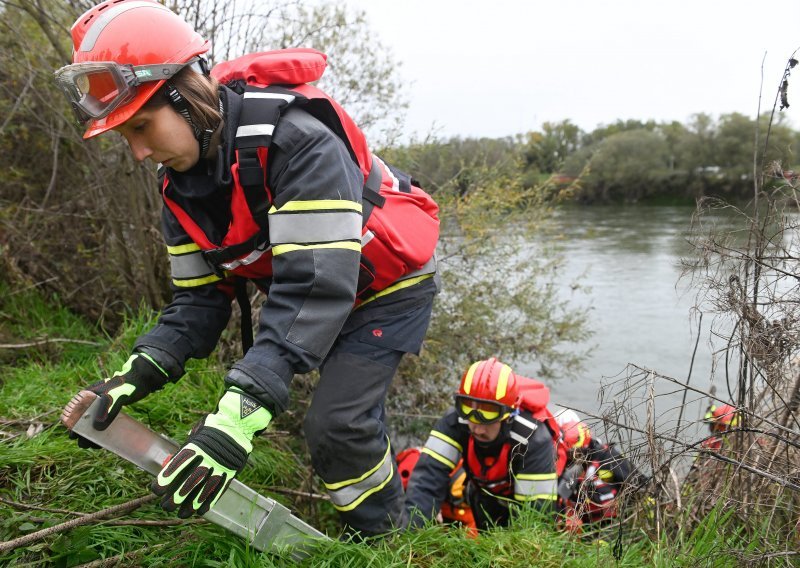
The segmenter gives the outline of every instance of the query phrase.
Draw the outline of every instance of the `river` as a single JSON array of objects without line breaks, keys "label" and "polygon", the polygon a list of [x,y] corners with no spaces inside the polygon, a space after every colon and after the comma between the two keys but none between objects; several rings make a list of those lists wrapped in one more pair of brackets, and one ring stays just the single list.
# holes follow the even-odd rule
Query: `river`
[{"label": "river", "polygon": [[[680,259],[693,253],[687,240],[694,207],[638,206],[571,207],[559,210],[556,220],[560,237],[557,241],[566,262],[559,295],[575,306],[588,308],[589,326],[594,332],[593,338],[578,348],[590,350],[584,372],[578,379],[550,380],[552,399],[555,403],[599,413],[599,390],[626,375],[626,366],[631,363],[683,381],[688,378],[693,351],[697,350],[691,374],[691,385],[707,390],[712,383],[712,348],[709,342],[709,330],[713,319],[711,314],[704,314],[698,343],[698,313],[691,308],[696,304],[696,291],[690,287],[689,279],[681,279]],[[673,423],[682,402],[682,393],[666,394],[677,387],[660,379],[655,388],[662,395],[658,398],[656,411],[662,424]],[[683,415],[684,420],[699,421],[709,400],[698,395],[689,396]],[[534,363],[520,366],[520,372],[537,375]],[[588,289],[576,292],[570,285],[576,278]],[[646,410],[642,402],[634,411],[642,421]],[[727,390],[723,379],[714,379],[719,393]]]}]

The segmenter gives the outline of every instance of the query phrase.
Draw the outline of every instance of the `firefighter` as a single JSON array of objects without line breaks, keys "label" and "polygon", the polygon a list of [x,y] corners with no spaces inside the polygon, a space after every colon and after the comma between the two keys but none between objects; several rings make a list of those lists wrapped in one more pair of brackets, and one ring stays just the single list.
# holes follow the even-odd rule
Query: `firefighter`
[{"label": "firefighter", "polygon": [[155,0],[108,0],[88,10],[72,25],[73,63],[56,71],[56,79],[90,138],[114,129],[123,136],[136,160],[156,163],[163,202],[162,230],[171,264],[173,297],[153,327],[136,340],[126,365],[112,376],[88,386],[105,404],[94,425],[105,429],[125,404],[134,403],[182,377],[187,359],[208,357],[230,318],[234,296],[248,310],[246,283],[250,282],[266,294],[253,342],[251,326],[242,325],[245,353],[224,376],[224,392],[215,409],[202,420],[151,484],[163,507],[183,518],[207,512],[246,463],[254,437],[287,407],[292,376],[319,368],[320,379],[302,425],[313,463],[342,519],[346,534],[379,535],[407,525],[403,494],[385,423],[383,399],[404,353],[418,353],[428,326],[436,289],[434,250],[438,239],[438,207],[407,175],[388,166],[371,153],[361,131],[337,103],[310,84],[321,76],[327,56],[308,48],[250,54],[209,69],[203,56],[211,47],[188,23]]},{"label": "firefighter", "polygon": [[613,444],[609,445],[594,437],[588,426],[582,421],[572,420],[562,423],[562,431],[565,443],[568,449],[568,462],[558,484],[559,509],[565,516],[565,528],[571,532],[579,533],[584,523],[601,523],[616,518],[618,511],[618,496],[625,483],[631,481],[634,471],[630,463]]},{"label": "firefighter", "polygon": [[708,425],[711,435],[703,441],[701,445],[703,448],[716,451],[722,448],[724,436],[720,435],[739,425],[739,419],[736,410],[733,406],[726,404],[719,404],[711,403],[708,407],[703,421]]},{"label": "firefighter", "polygon": [[556,500],[556,440],[561,437],[554,419],[542,421],[534,416],[535,412],[523,408],[520,384],[524,378],[516,375],[509,366],[492,358],[473,363],[463,376],[454,399],[455,405],[438,422],[430,433],[409,481],[406,499],[415,526],[437,517],[451,485],[451,474],[461,458],[466,475],[465,494],[477,527],[482,530],[494,525],[508,525],[511,507],[527,504],[547,512],[552,511]]}]

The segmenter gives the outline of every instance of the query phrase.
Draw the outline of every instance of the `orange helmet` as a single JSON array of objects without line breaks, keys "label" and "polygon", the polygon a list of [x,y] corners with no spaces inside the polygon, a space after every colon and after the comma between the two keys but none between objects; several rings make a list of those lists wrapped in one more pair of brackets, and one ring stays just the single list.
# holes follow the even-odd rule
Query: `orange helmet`
[{"label": "orange helmet", "polygon": [[508,418],[512,412],[518,408],[520,401],[519,387],[516,376],[508,365],[501,363],[495,358],[473,363],[462,377],[458,391],[455,396],[456,402],[456,409],[461,417],[477,423],[491,423]]},{"label": "orange helmet", "polygon": [[725,431],[733,427],[738,426],[739,419],[735,409],[732,405],[724,404],[716,405],[712,403],[708,408],[703,420],[708,423],[713,431]]},{"label": "orange helmet", "polygon": [[562,424],[562,431],[565,444],[569,450],[573,450],[587,448],[590,444],[592,439],[591,432],[588,426],[581,421],[569,421]]},{"label": "orange helmet", "polygon": [[84,13],[72,26],[73,63],[56,71],[56,81],[67,96],[79,121],[88,126],[83,138],[89,138],[116,127],[128,120],[157,92],[164,82],[186,66],[198,61],[198,56],[210,50],[210,42],[206,41],[185,21],[166,7],[153,0],[106,0]]}]

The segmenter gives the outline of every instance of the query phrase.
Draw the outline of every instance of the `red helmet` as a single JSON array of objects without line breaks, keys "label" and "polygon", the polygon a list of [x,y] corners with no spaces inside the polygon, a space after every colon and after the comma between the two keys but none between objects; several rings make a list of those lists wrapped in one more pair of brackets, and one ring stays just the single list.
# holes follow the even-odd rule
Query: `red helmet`
[{"label": "red helmet", "polygon": [[72,25],[73,64],[56,71],[56,80],[69,99],[80,121],[88,126],[83,138],[89,138],[120,125],[126,121],[142,107],[171,76],[209,50],[210,42],[206,41],[185,21],[166,7],[153,0],[106,0],[87,11]]},{"label": "red helmet", "polygon": [[518,408],[520,401],[519,387],[516,376],[508,365],[501,363],[495,357],[472,364],[463,376],[456,397],[456,408],[460,415],[474,422],[489,423],[507,418],[513,410]]},{"label": "red helmet", "polygon": [[708,408],[703,420],[710,424],[713,430],[717,430],[724,431],[737,426],[739,421],[737,412],[733,406],[726,404],[716,405],[712,403]]},{"label": "red helmet", "polygon": [[565,444],[569,450],[587,448],[590,444],[592,439],[591,432],[588,426],[581,421],[570,421],[562,424],[562,431]]}]

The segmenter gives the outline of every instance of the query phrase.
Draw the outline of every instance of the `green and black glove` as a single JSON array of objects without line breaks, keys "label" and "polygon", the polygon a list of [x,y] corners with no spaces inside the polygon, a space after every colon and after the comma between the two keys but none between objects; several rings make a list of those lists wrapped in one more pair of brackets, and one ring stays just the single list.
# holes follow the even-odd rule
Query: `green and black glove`
[{"label": "green and black glove", "polygon": [[208,415],[196,425],[186,442],[163,467],[151,486],[153,492],[162,497],[161,506],[168,511],[178,510],[178,517],[187,518],[194,514],[203,515],[214,505],[233,479],[243,468],[252,449],[252,438],[266,428],[272,419],[272,413],[237,388],[229,388],[220,400],[216,412]]},{"label": "green and black glove", "polygon": [[[110,377],[92,384],[84,389],[95,393],[99,395],[100,405],[93,419],[93,427],[98,430],[105,430],[118,415],[123,406],[139,401],[151,393],[162,388],[170,379],[168,373],[148,355],[144,353],[133,353],[120,370]],[[97,448],[98,446],[71,432],[70,437],[77,438],[79,446],[85,448]]]},{"label": "green and black glove", "polygon": [[153,392],[162,388],[169,380],[169,376],[149,355],[142,353],[134,353],[127,361],[121,370],[117,372],[111,377],[92,384],[86,389],[99,395],[101,405],[94,417],[93,425],[96,430],[105,430],[118,414],[123,406],[137,402]]}]

